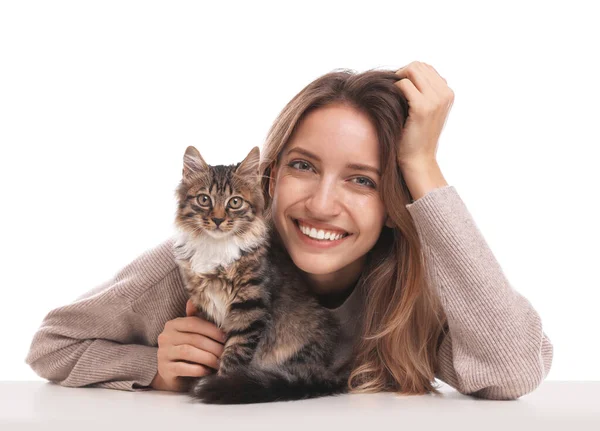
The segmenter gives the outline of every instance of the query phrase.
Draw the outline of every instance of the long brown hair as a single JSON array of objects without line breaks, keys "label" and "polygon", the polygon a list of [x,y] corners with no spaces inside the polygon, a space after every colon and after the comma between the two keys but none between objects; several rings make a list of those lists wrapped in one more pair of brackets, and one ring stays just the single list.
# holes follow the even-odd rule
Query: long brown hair
[{"label": "long brown hair", "polygon": [[377,242],[371,250],[360,281],[366,292],[364,307],[362,335],[356,343],[352,372],[348,380],[349,390],[354,393],[391,391],[406,395],[419,395],[431,392],[440,393],[434,383],[434,371],[438,365],[437,348],[447,328],[447,320],[438,298],[427,281],[424,257],[416,228],[405,205],[413,201],[397,162],[397,147],[408,113],[408,102],[395,83],[399,78],[393,71],[373,69],[360,73],[347,69],[337,69],[316,79],[300,91],[283,109],[270,128],[261,154],[260,171],[262,178],[262,188],[266,203],[265,216],[271,218],[271,200],[268,192],[272,165],[278,163],[280,155],[301,120],[312,110],[331,104],[345,104],[368,116],[376,127],[380,146],[380,165],[382,173],[380,193],[388,214],[395,227],[391,228],[384,226]]}]

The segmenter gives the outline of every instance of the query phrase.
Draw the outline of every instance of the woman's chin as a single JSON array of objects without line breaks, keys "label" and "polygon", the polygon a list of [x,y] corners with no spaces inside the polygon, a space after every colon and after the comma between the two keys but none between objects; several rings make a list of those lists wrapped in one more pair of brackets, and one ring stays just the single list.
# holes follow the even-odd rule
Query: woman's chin
[{"label": "woman's chin", "polygon": [[333,261],[322,254],[316,255],[301,252],[299,253],[290,253],[290,256],[297,267],[304,272],[313,275],[322,275],[334,273],[343,267],[339,262]]}]

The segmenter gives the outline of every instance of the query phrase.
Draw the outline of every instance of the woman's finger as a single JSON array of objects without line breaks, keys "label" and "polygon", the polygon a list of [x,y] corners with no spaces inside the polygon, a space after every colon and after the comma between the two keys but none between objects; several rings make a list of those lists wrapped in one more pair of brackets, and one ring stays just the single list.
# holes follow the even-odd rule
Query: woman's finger
[{"label": "woman's finger", "polygon": [[197,308],[190,298],[187,302],[186,305],[186,316],[192,316],[196,314],[197,312]]},{"label": "woman's finger", "polygon": [[175,362],[170,362],[167,366],[170,372],[177,376],[198,377],[206,376],[212,372],[209,368],[199,364],[190,364],[185,362],[179,361],[173,361]]},{"label": "woman's finger", "polygon": [[437,70],[431,65],[426,63],[423,63],[427,66],[433,70],[447,85],[447,80],[441,76]]},{"label": "woman's finger", "polygon": [[226,334],[222,331],[213,323],[201,318],[194,316],[188,316],[190,317],[177,318],[171,321],[171,326],[177,331],[195,333],[207,336],[219,342],[225,342],[226,338]]},{"label": "woman's finger", "polygon": [[437,95],[441,98],[445,98],[449,90],[446,82],[437,72],[431,65],[424,63],[422,64],[426,70],[426,74],[429,82],[431,86],[435,91]]},{"label": "woman's finger", "polygon": [[426,75],[428,74],[424,72],[429,70],[423,66],[419,62],[415,61],[408,65],[401,68],[396,71],[395,74],[398,75],[399,79],[406,79],[410,80],[413,85],[417,88],[420,93],[427,96],[434,91]]},{"label": "woman's finger", "polygon": [[424,97],[415,86],[409,79],[402,79],[394,83],[402,92],[407,100],[409,105],[409,109],[414,109],[415,106],[418,106],[424,102]]},{"label": "woman's finger", "polygon": [[191,333],[185,332],[176,332],[172,337],[172,344],[173,346],[188,344],[200,349],[207,351],[220,358],[224,349],[224,345],[208,337],[198,334]]},{"label": "woman's finger", "polygon": [[210,367],[216,370],[219,366],[219,359],[214,354],[197,348],[188,344],[175,346],[170,349],[167,355],[167,359],[174,361],[183,360]]}]

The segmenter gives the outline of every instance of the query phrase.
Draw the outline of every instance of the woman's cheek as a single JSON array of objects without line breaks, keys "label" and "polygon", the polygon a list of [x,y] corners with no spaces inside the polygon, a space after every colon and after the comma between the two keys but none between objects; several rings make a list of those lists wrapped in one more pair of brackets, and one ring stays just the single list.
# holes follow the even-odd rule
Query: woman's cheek
[{"label": "woman's cheek", "polygon": [[287,176],[282,177],[280,185],[281,185],[281,192],[285,193],[286,197],[293,200],[298,200],[302,199],[304,195],[310,195],[310,192],[312,189],[314,181],[309,178],[304,178],[301,176],[285,175]]},{"label": "woman's cheek", "polygon": [[379,231],[384,222],[385,209],[379,197],[362,195],[364,196],[355,196],[351,204],[346,207],[352,208],[353,217],[357,222],[361,231],[372,229]]}]

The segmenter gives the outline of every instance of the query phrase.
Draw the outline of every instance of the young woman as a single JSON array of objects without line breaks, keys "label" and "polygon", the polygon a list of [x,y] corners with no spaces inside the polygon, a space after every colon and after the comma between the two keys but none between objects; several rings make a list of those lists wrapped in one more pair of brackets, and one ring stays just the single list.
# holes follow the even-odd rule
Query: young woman
[{"label": "young woman", "polygon": [[[343,322],[347,343],[340,347],[339,358],[353,355],[354,367],[348,383],[353,392],[394,391],[403,394],[423,394],[438,391],[432,383],[436,377],[465,394],[490,399],[514,399],[535,389],[549,373],[554,348],[542,328],[540,317],[527,299],[512,289],[455,188],[446,183],[436,159],[438,140],[455,95],[435,69],[424,62],[414,62],[396,71],[371,70],[360,74],[345,70],[330,72],[309,84],[287,104],[271,128],[261,155],[261,170],[268,217],[272,217],[288,253],[322,303],[333,310]],[[197,316],[187,296],[172,254],[172,237],[125,266],[110,280],[67,305],[50,311],[34,336],[26,362],[41,376],[64,386],[92,386],[125,390],[157,389],[182,392],[186,376],[201,376],[216,370],[223,348],[224,335],[215,325]],[[333,242],[323,239],[341,233],[346,236]]]}]

